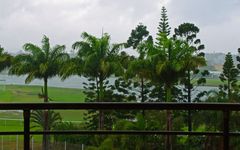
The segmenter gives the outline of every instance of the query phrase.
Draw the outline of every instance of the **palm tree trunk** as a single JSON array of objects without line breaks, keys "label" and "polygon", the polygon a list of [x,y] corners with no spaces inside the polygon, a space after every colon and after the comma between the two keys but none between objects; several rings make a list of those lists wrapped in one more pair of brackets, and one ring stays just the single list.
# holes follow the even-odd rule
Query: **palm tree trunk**
[{"label": "palm tree trunk", "polygon": [[[141,103],[144,103],[145,102],[144,93],[144,80],[141,76]],[[145,112],[143,109],[142,112],[143,118],[145,116]]]},{"label": "palm tree trunk", "polygon": [[[99,81],[97,77],[96,78],[96,82],[97,96],[97,102],[98,102],[102,101],[100,99],[100,94]],[[98,118],[99,116],[98,121],[98,129],[101,130],[101,110],[99,110],[99,114]]]},{"label": "palm tree trunk", "polygon": [[45,76],[44,81],[44,102],[48,102],[48,80]]},{"label": "palm tree trunk", "polygon": [[228,93],[228,102],[232,101],[231,100],[231,88],[230,81],[231,80],[227,79]]},{"label": "palm tree trunk", "polygon": [[[191,103],[191,92],[192,88],[191,87],[191,82],[190,84],[191,80],[190,70],[188,70],[187,75],[187,90],[188,96],[187,94],[188,98],[188,103]],[[192,131],[192,121],[191,110],[188,110],[188,131]]]},{"label": "palm tree trunk", "polygon": [[[99,110],[99,126],[100,124],[99,129],[102,130],[104,129],[104,114],[103,110]],[[99,89],[100,87],[100,92],[99,96],[100,98],[100,102],[104,102],[103,101],[104,96],[103,81],[101,77],[99,81],[100,82],[100,86]]]},{"label": "palm tree trunk", "polygon": [[100,98],[99,89],[99,84],[97,76],[96,79],[96,83],[97,95],[97,102],[101,101],[99,100]]},{"label": "palm tree trunk", "polygon": [[[48,135],[43,135],[42,145],[42,149],[45,150],[49,150],[49,144],[50,140]],[[44,102],[47,103],[48,101],[48,81],[46,77],[44,79]],[[48,119],[48,110],[44,110],[44,131],[48,131],[49,130]]]},{"label": "palm tree trunk", "polygon": [[[166,112],[167,116],[167,131],[172,131],[172,114],[171,110],[167,110]],[[171,135],[167,135],[166,139],[165,148],[167,150],[172,150],[172,137]],[[166,100],[167,102],[171,102],[171,88],[167,86],[165,86],[166,92]]]},{"label": "palm tree trunk", "polygon": [[161,82],[159,82],[158,87],[159,85],[158,89],[159,87],[158,96],[158,101],[162,102],[161,98],[162,100],[162,95]]},{"label": "palm tree trunk", "polygon": [[[144,103],[145,102],[144,87],[144,79],[145,78],[141,77],[141,103]],[[142,138],[142,143],[143,143],[141,147],[143,147],[141,148],[145,150],[146,148],[146,138],[144,135]],[[143,118],[145,118],[145,111],[143,108],[142,113]],[[144,122],[144,130],[146,130],[146,125]]]}]

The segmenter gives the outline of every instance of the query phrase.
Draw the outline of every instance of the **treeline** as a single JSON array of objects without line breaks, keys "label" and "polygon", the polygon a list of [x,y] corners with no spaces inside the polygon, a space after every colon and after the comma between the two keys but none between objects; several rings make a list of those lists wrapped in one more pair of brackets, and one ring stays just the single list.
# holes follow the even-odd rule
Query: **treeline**
[{"label": "treeline", "polygon": [[[132,31],[130,36],[127,41],[122,43],[112,44],[110,40],[110,35],[103,33],[101,37],[97,37],[86,32],[82,33],[82,39],[73,44],[72,48],[76,53],[76,57],[71,57],[66,53],[64,45],[56,45],[52,47],[47,36],[43,37],[41,46],[30,43],[26,43],[23,47],[25,52],[14,57],[4,52],[3,48],[0,48],[0,71],[8,67],[10,75],[27,75],[25,82],[28,83],[35,79],[43,79],[44,85],[39,96],[45,102],[49,102],[48,85],[48,80],[55,76],[60,76],[63,80],[73,75],[83,76],[87,78],[88,82],[84,83],[84,91],[86,95],[85,102],[196,102],[200,102],[203,100],[207,102],[238,102],[239,96],[239,86],[237,82],[237,76],[239,75],[240,65],[234,66],[233,60],[230,53],[227,54],[223,67],[223,71],[219,78],[222,82],[218,91],[211,92],[207,91],[198,92],[197,96],[192,96],[198,85],[204,85],[206,82],[205,76],[209,74],[207,70],[200,70],[199,67],[206,65],[203,50],[205,48],[198,36],[200,29],[195,25],[191,23],[184,23],[175,28],[172,33],[168,22],[167,11],[163,6],[156,39],[151,36],[146,26],[141,23]],[[62,119],[60,115],[52,111],[47,110],[42,112],[40,111],[32,112],[32,121],[44,130],[70,130],[75,129],[98,130],[161,130],[220,131],[222,125],[221,118],[221,113],[217,112],[185,111],[139,111],[117,111],[89,110],[85,115],[86,122],[80,125],[58,122]],[[221,149],[222,143],[222,139],[217,137],[207,136],[196,137],[168,136],[128,136],[124,135],[120,136],[59,136],[54,136],[54,142],[64,141],[68,141],[72,143],[81,143],[86,145],[88,149],[155,149]],[[233,120],[231,126],[233,130],[239,130],[238,123],[240,115],[236,111],[231,114]],[[50,141],[50,137],[45,135],[43,138],[43,150],[49,149]],[[126,48],[131,48],[137,52],[139,56],[130,56],[123,50]],[[240,148],[237,138],[231,141],[232,150]],[[110,78],[114,78],[114,84],[108,82]],[[240,62],[240,57],[237,57],[237,61]]]}]

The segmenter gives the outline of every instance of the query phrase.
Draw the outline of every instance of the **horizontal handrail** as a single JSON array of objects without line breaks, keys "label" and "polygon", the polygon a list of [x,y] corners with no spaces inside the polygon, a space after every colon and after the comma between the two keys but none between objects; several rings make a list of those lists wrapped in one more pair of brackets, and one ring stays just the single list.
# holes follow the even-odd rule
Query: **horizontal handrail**
[{"label": "horizontal handrail", "polygon": [[0,110],[33,110],[54,109],[64,109],[68,110],[79,109],[94,109],[98,110],[111,109],[128,109],[143,110],[141,109],[150,110],[220,110],[239,111],[240,109],[240,103],[175,103],[155,102],[137,103],[107,102],[92,102],[90,103],[0,103]]},{"label": "horizontal handrail", "polygon": [[[41,135],[45,134],[50,135],[60,135],[67,134],[74,135],[72,134],[91,135],[101,134],[112,135],[119,135],[123,134],[136,135],[190,135],[194,136],[199,135],[207,135],[218,136],[222,136],[223,134],[224,133],[220,131],[214,132],[206,132],[184,131],[154,131],[136,130],[123,130],[119,131],[111,130],[98,130],[94,131],[90,130],[68,130],[66,131],[30,131],[30,134],[35,135]],[[3,131],[5,132],[0,132],[0,135],[24,135],[24,131]],[[240,136],[240,132],[229,132],[229,135],[232,136]]]},{"label": "horizontal handrail", "polygon": [[[132,103],[124,102],[126,103],[120,102],[102,102],[80,103],[56,103],[50,102],[52,103],[0,103],[0,110],[22,110],[24,118],[24,131],[0,132],[0,135],[24,135],[24,149],[29,150],[30,148],[29,142],[30,138],[30,135],[59,134],[104,134],[118,134],[141,135],[191,135],[189,136],[196,135],[200,135],[221,136],[223,137],[224,145],[225,150],[229,149],[229,136],[240,136],[240,132],[229,132],[229,113],[232,111],[240,111],[240,103],[173,103],[175,102],[170,103],[160,102]],[[133,130],[135,131],[112,130],[114,131],[104,130],[90,131],[86,130],[82,131],[83,130],[63,131],[30,131],[30,114],[31,110],[50,110],[50,109],[54,110],[58,110],[62,109],[67,110],[85,110],[89,109],[100,110],[206,110],[223,111],[223,131],[212,132],[204,131],[206,132],[183,131],[141,131]]]}]

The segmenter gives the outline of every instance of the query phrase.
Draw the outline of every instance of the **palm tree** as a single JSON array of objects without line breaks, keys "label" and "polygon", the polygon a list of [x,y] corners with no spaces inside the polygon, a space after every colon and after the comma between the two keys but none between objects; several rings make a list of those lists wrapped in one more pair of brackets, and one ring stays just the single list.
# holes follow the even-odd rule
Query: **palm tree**
[{"label": "palm tree", "polygon": [[[43,129],[45,124],[45,122],[44,111],[40,110],[35,110],[37,111],[33,111],[31,115],[31,121],[34,125],[33,124],[32,128],[38,128]],[[54,128],[60,123],[62,119],[60,113],[53,111],[49,110],[48,113],[48,118],[49,130],[53,129]]]},{"label": "palm tree", "polygon": [[161,47],[156,48],[152,49],[149,50],[148,57],[151,61],[153,66],[154,66],[154,72],[158,77],[164,84],[164,86],[166,94],[166,102],[170,102],[172,101],[171,97],[171,88],[178,82],[181,77],[183,77],[187,68],[188,61],[192,56],[193,50],[186,42],[179,40],[174,40],[170,38],[167,38],[164,34],[160,37],[162,38],[161,43]]},{"label": "palm tree", "polygon": [[[102,102],[106,101],[104,94],[105,92],[105,88],[104,84],[105,80],[111,76],[112,75],[118,75],[122,73],[122,67],[119,61],[117,60],[119,51],[123,46],[123,44],[110,44],[110,37],[107,33],[103,34],[101,38],[98,38],[85,32],[81,34],[83,39],[84,40],[76,42],[72,45],[73,49],[78,50],[77,57],[75,58],[78,58],[76,62],[82,62],[81,69],[75,69],[80,67],[78,67],[72,68],[70,74],[81,74],[90,78],[94,79],[96,83],[96,88],[97,92],[96,101],[98,102]],[[104,129],[104,113],[101,109],[99,112],[98,128],[100,129]],[[72,65],[75,66],[77,65]]]},{"label": "palm tree", "polygon": [[[26,43],[23,47],[26,53],[17,55],[12,66],[9,71],[10,74],[14,74],[19,76],[22,75],[27,75],[27,78],[25,79],[25,83],[29,83],[35,79],[40,79],[44,81],[43,93],[42,97],[44,98],[44,102],[49,102],[48,89],[48,79],[53,77],[59,74],[59,71],[61,67],[64,63],[66,61],[69,59],[69,55],[65,52],[65,46],[63,45],[57,45],[51,48],[50,46],[49,39],[48,37],[44,35],[42,41],[42,46],[40,47],[34,44],[30,43]],[[48,149],[49,141],[47,135],[43,135],[43,150],[47,150]],[[47,110],[43,113],[45,113],[44,130],[49,130],[48,117],[48,110]]]},{"label": "palm tree", "polygon": [[3,49],[0,45],[0,72],[4,70],[5,68],[10,67],[12,60],[13,57],[9,54],[5,52],[4,51],[4,47]]},{"label": "palm tree", "polygon": [[[169,38],[163,33],[160,38],[161,39],[159,44],[155,48],[151,48],[148,53],[148,57],[150,60],[152,65],[153,71],[152,76],[152,80],[156,81],[160,81],[163,84],[165,92],[165,101],[167,102],[171,102],[173,101],[172,94],[172,90],[174,86],[179,80],[180,78],[184,77],[186,69],[187,69],[187,63],[189,59],[192,56],[193,50],[186,42],[179,40],[175,40],[171,38]],[[169,110],[167,110],[167,130],[170,131],[172,130],[171,119],[172,119],[171,114],[173,113]],[[166,149],[172,149],[171,141],[171,137],[167,135],[166,144]]]}]

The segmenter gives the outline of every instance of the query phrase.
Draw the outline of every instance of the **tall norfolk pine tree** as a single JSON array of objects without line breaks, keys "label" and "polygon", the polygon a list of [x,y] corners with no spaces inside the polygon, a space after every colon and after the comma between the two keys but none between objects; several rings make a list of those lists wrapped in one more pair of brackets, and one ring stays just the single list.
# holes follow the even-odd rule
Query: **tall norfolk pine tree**
[{"label": "tall norfolk pine tree", "polygon": [[[163,84],[165,92],[165,101],[168,102],[172,102],[173,100],[173,95],[172,91],[174,87],[174,85],[178,82],[180,78],[184,77],[186,69],[187,69],[187,62],[192,55],[193,51],[186,42],[183,42],[179,40],[174,40],[170,38],[168,38],[164,35],[163,35],[159,38],[161,38],[161,45],[151,51],[149,51],[149,58],[151,61],[151,65],[153,65],[155,69],[153,74],[158,77],[161,82]],[[170,131],[172,126],[171,123],[172,118],[172,114],[170,110],[168,110],[167,113],[167,130]],[[167,136],[166,149],[172,149],[171,139],[170,136]]]},{"label": "tall norfolk pine tree", "polygon": [[160,34],[165,33],[167,36],[170,35],[171,26],[170,28],[168,21],[167,11],[165,7],[162,7],[161,15],[161,19],[159,20],[161,20],[159,24],[158,31],[158,36],[160,36]]},{"label": "tall norfolk pine tree", "polygon": [[[192,56],[195,50],[193,47],[188,44],[188,42],[180,39],[170,38],[168,36],[170,33],[170,28],[167,21],[167,17],[165,8],[163,8],[162,11],[162,16],[161,21],[159,24],[158,32],[156,40],[157,40],[155,48],[152,49],[148,52],[148,56],[151,61],[151,63],[154,67],[154,71],[153,75],[156,76],[160,80],[164,87],[165,93],[165,101],[168,102],[172,102],[173,100],[173,90],[174,86],[180,79],[184,77],[187,70],[188,65],[188,61]],[[170,131],[172,130],[172,113],[169,109],[167,112],[167,130]],[[172,149],[172,137],[167,135],[166,140],[166,148],[164,148],[169,150]]]},{"label": "tall norfolk pine tree", "polygon": [[[155,44],[151,43],[146,44],[145,47],[147,47],[148,51],[148,57],[151,58],[151,63],[155,65],[153,65],[151,66],[151,70],[155,70],[155,66],[158,59],[162,59],[163,53],[163,51],[159,52],[157,52],[160,48],[161,50],[163,45],[162,43],[164,38],[168,37],[170,34],[171,29],[169,25],[168,19],[167,12],[166,8],[163,6],[161,10],[161,16],[160,20],[159,25],[157,28],[158,30]],[[163,93],[164,93],[162,88],[163,86],[161,79],[160,80],[157,74],[156,76],[156,72],[154,72],[151,74],[151,78],[153,85],[154,83],[154,87],[150,94],[151,99],[155,101],[164,101],[163,98],[164,97]],[[150,56],[152,57],[149,57]]]},{"label": "tall norfolk pine tree", "polygon": [[234,96],[233,98],[234,91],[235,93],[237,89],[237,77],[239,73],[239,72],[235,66],[234,65],[231,53],[228,53],[225,58],[225,61],[223,65],[223,71],[220,75],[219,77],[220,79],[224,84],[219,86],[220,90],[220,94],[227,98],[229,102],[233,101]]},{"label": "tall norfolk pine tree", "polygon": [[169,25],[168,20],[167,11],[165,7],[162,7],[161,14],[161,18],[159,23],[157,36],[156,41],[156,43],[159,47],[160,45],[161,40],[160,38],[163,33],[165,36],[169,36],[170,34],[171,29]]}]

